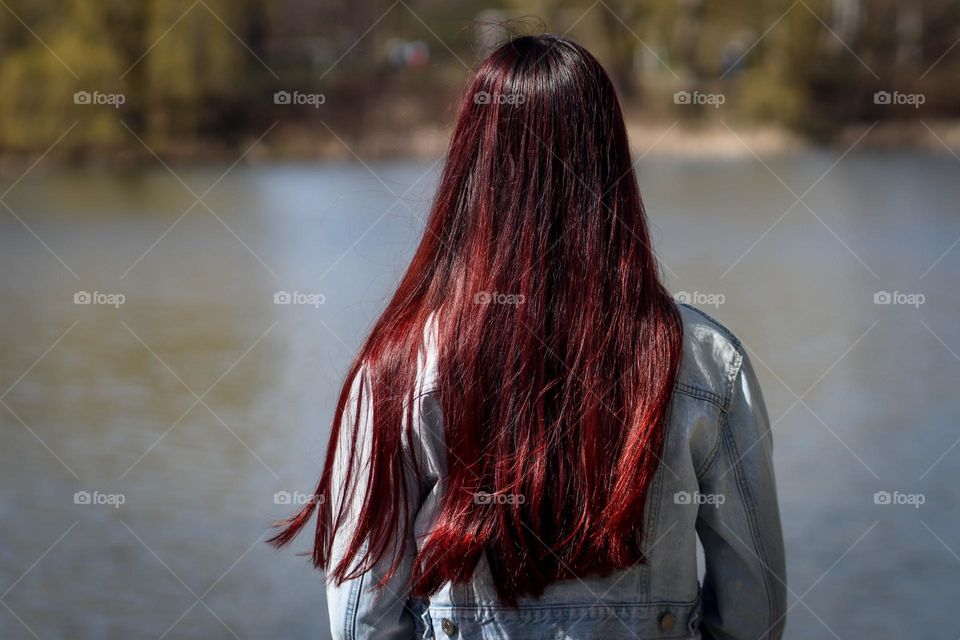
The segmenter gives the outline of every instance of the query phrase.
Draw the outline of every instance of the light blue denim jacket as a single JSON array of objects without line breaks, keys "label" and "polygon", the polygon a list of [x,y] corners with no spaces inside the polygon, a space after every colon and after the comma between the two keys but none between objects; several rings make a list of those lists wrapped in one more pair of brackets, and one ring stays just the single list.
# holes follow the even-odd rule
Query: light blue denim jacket
[{"label": "light blue denim jacket", "polygon": [[[405,587],[419,538],[429,531],[444,484],[445,464],[442,423],[434,390],[436,349],[427,329],[414,417],[418,442],[408,443],[406,455],[417,455],[428,478],[421,487],[411,478],[412,513],[416,514],[412,536],[399,572],[379,597],[371,587],[379,578],[377,569],[339,586],[328,584],[327,595],[333,637],[338,640],[465,639],[583,640],[623,638],[644,640],[673,638],[774,639],[781,637],[786,612],[784,555],[772,460],[772,443],[768,417],[754,371],[740,341],[723,326],[699,310],[682,305],[683,349],[660,468],[650,489],[644,523],[647,562],[606,577],[586,576],[551,584],[541,598],[522,600],[516,609],[498,604],[488,568],[482,559],[470,584],[446,586],[428,602],[409,598]],[[697,537],[704,549],[705,575],[698,579]],[[334,558],[343,557],[343,535],[334,544]]]}]

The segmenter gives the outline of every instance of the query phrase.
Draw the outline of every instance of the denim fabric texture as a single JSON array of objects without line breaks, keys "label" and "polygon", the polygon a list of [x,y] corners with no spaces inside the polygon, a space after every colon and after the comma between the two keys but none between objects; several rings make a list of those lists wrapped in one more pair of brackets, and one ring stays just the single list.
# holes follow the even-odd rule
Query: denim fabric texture
[{"label": "denim fabric texture", "polygon": [[[443,495],[445,463],[442,421],[434,391],[435,347],[427,330],[414,416],[418,442],[409,443],[409,455],[418,455],[428,479],[418,487],[412,479],[410,496],[415,496],[413,534],[400,570],[380,596],[372,587],[379,580],[376,569],[358,579],[326,588],[332,633],[337,640],[476,639],[570,640],[699,638],[725,640],[774,640],[782,636],[786,607],[784,553],[772,459],[772,442],[768,416],[753,368],[742,344],[731,332],[700,310],[682,304],[683,350],[677,382],[673,391],[661,464],[650,489],[645,510],[645,541],[647,562],[605,577],[586,576],[551,584],[541,598],[523,599],[515,609],[498,604],[488,567],[481,560],[469,585],[447,585],[428,602],[407,597],[406,586],[418,538],[429,532],[439,498]],[[698,571],[697,537],[704,549],[705,571]],[[343,536],[337,536],[334,555],[343,553]]]}]

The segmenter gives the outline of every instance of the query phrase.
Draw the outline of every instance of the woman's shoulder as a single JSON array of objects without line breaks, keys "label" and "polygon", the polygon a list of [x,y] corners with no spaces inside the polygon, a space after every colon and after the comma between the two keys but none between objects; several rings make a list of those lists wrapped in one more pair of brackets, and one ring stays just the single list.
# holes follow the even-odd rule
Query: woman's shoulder
[{"label": "woman's shoulder", "polygon": [[680,303],[679,307],[683,328],[683,343],[680,367],[677,378],[677,390],[707,394],[723,406],[729,401],[738,374],[744,359],[744,346],[732,331],[705,312],[688,304]]}]

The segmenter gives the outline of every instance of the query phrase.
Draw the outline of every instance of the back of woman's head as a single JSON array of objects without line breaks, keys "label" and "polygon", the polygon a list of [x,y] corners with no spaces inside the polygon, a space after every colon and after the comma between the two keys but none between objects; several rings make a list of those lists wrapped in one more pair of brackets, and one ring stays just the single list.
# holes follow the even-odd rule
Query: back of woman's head
[{"label": "back of woman's head", "polygon": [[[422,241],[398,289],[355,360],[341,394],[316,502],[320,505],[313,559],[335,581],[350,579],[384,560],[390,565],[384,584],[398,567],[410,533],[413,478],[423,476],[421,461],[408,445],[417,438],[414,399],[425,326],[435,317],[436,399],[442,416],[446,469],[442,497],[430,533],[419,541],[410,585],[413,595],[430,596],[446,582],[466,582],[484,556],[502,600],[512,603],[524,595],[538,595],[555,580],[618,570],[642,561],[643,506],[663,445],[666,412],[680,356],[681,327],[676,307],[660,283],[617,97],[606,72],[584,48],[559,36],[519,37],[499,47],[482,63],[461,104],[446,163]],[[289,521],[274,542],[285,544],[307,523],[313,503]],[[331,556],[334,536],[349,550],[335,563]]]}]

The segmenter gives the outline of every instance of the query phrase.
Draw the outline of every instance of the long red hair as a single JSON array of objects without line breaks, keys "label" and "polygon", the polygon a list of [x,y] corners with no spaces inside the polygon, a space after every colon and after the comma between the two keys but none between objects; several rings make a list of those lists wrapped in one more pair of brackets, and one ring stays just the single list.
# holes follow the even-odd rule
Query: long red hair
[{"label": "long red hair", "polygon": [[[682,328],[676,306],[660,280],[630,154],[620,105],[607,74],[591,53],[565,38],[521,36],[497,48],[480,66],[461,103],[446,162],[423,238],[396,292],[352,364],[338,401],[324,467],[314,500],[287,522],[272,542],[280,547],[296,537],[319,505],[313,551],[313,563],[339,584],[387,561],[383,585],[398,569],[414,515],[408,512],[409,477],[423,473],[404,445],[414,438],[413,405],[425,325],[436,316],[437,390],[446,447],[447,477],[434,526],[418,545],[409,589],[414,596],[430,597],[446,582],[466,583],[484,555],[504,603],[541,594],[550,583],[575,576],[604,574],[642,562],[643,510],[662,448],[669,401],[680,357]],[[362,453],[357,443],[363,403],[373,408]],[[347,535],[347,554],[332,563],[332,541]],[[346,452],[345,473],[333,478],[337,447]],[[476,500],[479,493],[522,496],[513,500]],[[331,482],[345,499],[331,501]]]}]

